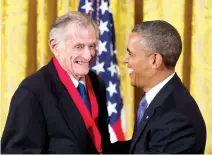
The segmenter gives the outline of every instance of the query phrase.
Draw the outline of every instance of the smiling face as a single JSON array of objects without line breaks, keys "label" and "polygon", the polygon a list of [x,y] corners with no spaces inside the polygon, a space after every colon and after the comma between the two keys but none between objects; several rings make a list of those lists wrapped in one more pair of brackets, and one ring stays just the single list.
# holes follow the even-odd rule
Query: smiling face
[{"label": "smiling face", "polygon": [[[95,57],[95,52],[97,40],[97,35],[93,27],[92,26],[82,27],[81,27],[76,24],[69,24],[66,28],[66,33],[67,35],[65,37],[64,46],[59,46],[61,45],[59,41],[54,40],[50,41],[50,46],[52,47],[52,50],[57,59],[62,67],[71,75],[77,79],[78,79],[88,74],[94,55]],[[54,42],[56,46],[51,46],[52,45],[54,45]]]},{"label": "smiling face", "polygon": [[153,68],[154,60],[154,55],[147,55],[151,52],[146,48],[144,47],[141,41],[141,37],[137,34],[138,33],[132,32],[129,37],[127,47],[127,54],[124,60],[124,63],[126,63],[129,71],[129,75],[131,79],[131,85],[134,86],[141,88],[147,87],[147,84],[151,83],[151,79],[154,73],[155,72]]}]

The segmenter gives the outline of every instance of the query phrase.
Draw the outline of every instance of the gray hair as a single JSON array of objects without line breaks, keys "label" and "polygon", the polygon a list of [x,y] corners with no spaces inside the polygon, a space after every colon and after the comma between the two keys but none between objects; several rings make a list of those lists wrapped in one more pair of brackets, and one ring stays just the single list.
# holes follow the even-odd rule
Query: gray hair
[{"label": "gray hair", "polygon": [[138,24],[133,28],[132,32],[135,32],[139,34],[141,38],[141,41],[147,49],[150,49],[151,53],[147,53],[150,54],[156,52],[160,54],[163,58],[164,65],[168,68],[173,68],[175,67],[181,53],[182,49],[182,43],[181,38],[178,32],[172,25],[165,21],[157,20],[153,20],[155,21],[146,21]]},{"label": "gray hair", "polygon": [[68,24],[72,23],[76,24],[80,27],[86,28],[90,26],[92,26],[96,32],[97,37],[98,39],[98,34],[99,32],[97,23],[89,16],[80,12],[75,11],[71,11],[57,18],[55,22],[54,22],[52,26],[49,34],[49,38],[52,39],[63,40],[66,33],[65,29]]}]

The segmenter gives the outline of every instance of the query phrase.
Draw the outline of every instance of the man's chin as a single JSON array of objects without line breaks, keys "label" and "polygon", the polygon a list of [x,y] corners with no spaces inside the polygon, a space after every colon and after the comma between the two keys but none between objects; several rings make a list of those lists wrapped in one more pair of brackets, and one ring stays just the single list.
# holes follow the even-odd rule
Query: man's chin
[{"label": "man's chin", "polygon": [[131,81],[130,80],[131,86],[135,87],[135,83],[133,74],[131,74],[133,73],[129,74],[130,79]]},{"label": "man's chin", "polygon": [[132,87],[136,87],[135,83],[131,81],[131,85]]},{"label": "man's chin", "polygon": [[87,70],[85,71],[79,72],[78,75],[79,76],[83,77],[89,73],[89,70]]}]

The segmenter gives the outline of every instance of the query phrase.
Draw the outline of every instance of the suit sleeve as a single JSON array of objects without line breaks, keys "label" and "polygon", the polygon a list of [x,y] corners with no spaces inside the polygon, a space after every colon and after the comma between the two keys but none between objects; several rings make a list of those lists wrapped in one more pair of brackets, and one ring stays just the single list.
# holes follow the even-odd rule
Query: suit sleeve
[{"label": "suit sleeve", "polygon": [[128,141],[121,141],[111,144],[110,139],[110,135],[108,127],[109,123],[109,119],[108,114],[106,100],[106,90],[104,82],[100,80],[101,84],[101,88],[99,89],[101,92],[101,101],[103,101],[99,104],[101,104],[100,115],[101,116],[99,121],[101,133],[102,133],[102,145],[103,153],[108,154],[108,153],[113,154],[125,154],[129,152],[130,140]]},{"label": "suit sleeve", "polygon": [[149,150],[145,153],[163,153],[161,154],[170,153],[189,153],[192,149],[194,147],[195,141],[195,137],[193,129],[191,125],[186,117],[180,114],[174,113],[169,113],[169,114],[162,118],[161,119],[161,120],[155,128],[150,132],[151,136],[149,137],[151,137],[149,142],[147,142],[149,146]]},{"label": "suit sleeve", "polygon": [[132,140],[129,140],[125,141],[118,141],[112,144],[112,150],[111,148],[112,152],[112,153],[117,154],[128,154],[129,152],[131,141]]},{"label": "suit sleeve", "polygon": [[9,114],[8,115],[4,131],[2,136],[1,145],[1,152],[4,153],[14,154],[25,153],[38,153],[38,154],[42,152],[42,149],[45,144],[45,136],[46,138],[45,125],[44,120],[41,108],[38,101],[37,102],[36,98],[31,92],[24,88],[18,88],[13,97],[10,104]]}]

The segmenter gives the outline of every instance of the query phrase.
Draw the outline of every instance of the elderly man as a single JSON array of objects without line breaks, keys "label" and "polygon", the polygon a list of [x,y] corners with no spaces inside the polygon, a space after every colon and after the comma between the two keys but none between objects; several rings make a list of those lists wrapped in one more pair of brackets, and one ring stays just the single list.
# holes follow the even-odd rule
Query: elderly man
[{"label": "elderly man", "polygon": [[10,108],[5,128],[3,134],[1,148],[2,153],[39,153],[67,153],[81,154],[85,153],[89,154],[94,153],[108,152],[110,147],[107,117],[108,117],[106,105],[106,91],[103,81],[95,74],[89,70],[92,60],[95,55],[96,44],[98,39],[98,27],[94,21],[87,15],[77,12],[70,12],[58,18],[53,25],[50,31],[49,43],[50,48],[54,55],[53,59],[45,66],[32,75],[23,80],[14,95],[11,101]]},{"label": "elderly man", "polygon": [[131,85],[142,89],[145,93],[139,104],[133,137],[130,148],[130,153],[134,154],[159,153],[163,154],[168,153],[199,153],[203,154],[204,152],[206,140],[206,130],[205,123],[196,102],[182,83],[175,71],[175,67],[182,50],[182,44],[180,36],[176,29],[171,25],[164,21],[157,20],[155,21],[147,21],[136,25],[130,34],[127,47],[128,54],[126,56],[124,61],[129,69],[129,75],[131,79]]}]

